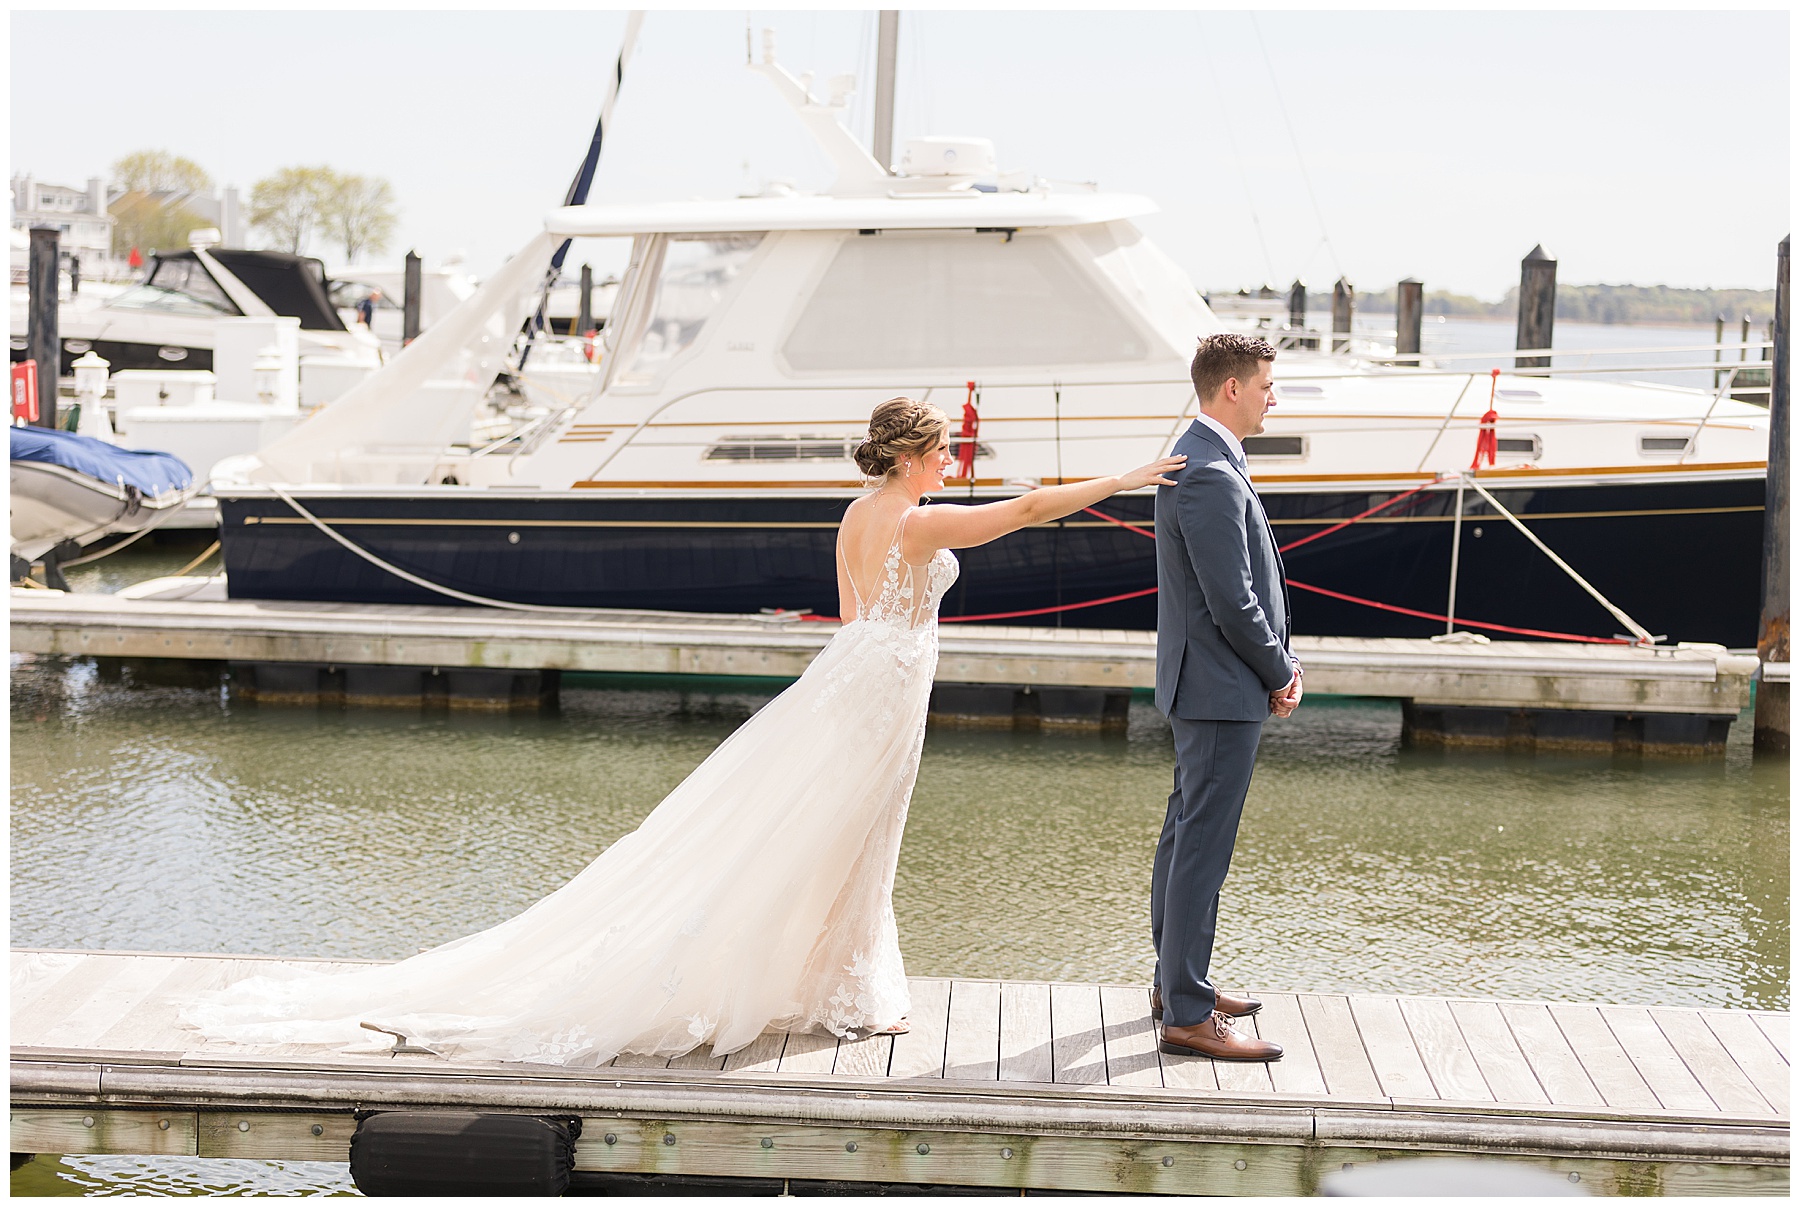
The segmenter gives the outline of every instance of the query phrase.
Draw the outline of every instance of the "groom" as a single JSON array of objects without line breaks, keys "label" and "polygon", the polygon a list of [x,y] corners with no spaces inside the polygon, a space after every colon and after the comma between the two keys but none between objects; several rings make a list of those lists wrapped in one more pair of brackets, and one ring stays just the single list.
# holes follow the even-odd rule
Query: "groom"
[{"label": "groom", "polygon": [[1202,339],[1190,369],[1201,412],[1171,451],[1189,457],[1174,486],[1159,487],[1155,509],[1159,584],[1156,703],[1171,723],[1176,750],[1174,784],[1155,858],[1152,886],[1152,930],[1158,961],[1151,1011],[1162,1020],[1161,1051],[1235,1061],[1279,1060],[1282,1047],[1234,1028],[1231,1020],[1255,1013],[1262,1003],[1221,993],[1209,980],[1220,890],[1226,876],[1264,720],[1290,715],[1301,701],[1301,671],[1291,652],[1284,572],[1273,533],[1249,478],[1242,440],[1263,430],[1264,414],[1274,406],[1272,380],[1273,346],[1259,338],[1221,332]]}]

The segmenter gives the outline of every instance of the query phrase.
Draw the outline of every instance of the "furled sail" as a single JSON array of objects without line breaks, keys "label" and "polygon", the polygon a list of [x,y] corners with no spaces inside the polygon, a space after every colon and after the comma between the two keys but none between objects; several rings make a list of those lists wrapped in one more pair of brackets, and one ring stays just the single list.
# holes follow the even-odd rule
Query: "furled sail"
[{"label": "furled sail", "polygon": [[537,290],[560,238],[544,232],[536,236],[451,313],[421,335],[384,366],[320,412],[253,456],[220,465],[232,477],[253,482],[305,483],[426,484],[448,446],[467,439],[471,419],[505,364],[521,327],[537,301]]}]

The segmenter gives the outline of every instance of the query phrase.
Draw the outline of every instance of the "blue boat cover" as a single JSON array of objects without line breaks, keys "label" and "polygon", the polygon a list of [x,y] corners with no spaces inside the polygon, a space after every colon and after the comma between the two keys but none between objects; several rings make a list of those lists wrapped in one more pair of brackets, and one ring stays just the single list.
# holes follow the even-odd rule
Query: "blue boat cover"
[{"label": "blue boat cover", "polygon": [[11,460],[54,464],[109,484],[125,483],[151,497],[187,489],[193,481],[193,472],[183,461],[169,453],[121,448],[96,438],[34,426],[12,426],[11,431]]}]

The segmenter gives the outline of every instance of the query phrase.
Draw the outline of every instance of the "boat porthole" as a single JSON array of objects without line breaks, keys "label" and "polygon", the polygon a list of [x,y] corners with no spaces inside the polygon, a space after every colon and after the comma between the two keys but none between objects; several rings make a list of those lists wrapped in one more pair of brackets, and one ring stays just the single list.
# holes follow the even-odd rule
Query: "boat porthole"
[{"label": "boat porthole", "polygon": [[1483,537],[1483,529],[1479,526],[1475,526],[1472,531],[1472,535],[1477,538]]},{"label": "boat porthole", "polygon": [[83,354],[91,350],[91,345],[88,341],[82,340],[66,340],[64,346],[67,351],[78,355]]},{"label": "boat porthole", "polygon": [[188,355],[187,349],[175,346],[160,346],[157,351],[157,355],[160,359],[172,362],[179,362],[186,359]]},{"label": "boat porthole", "polygon": [[509,532],[507,539],[510,544],[518,544],[520,540],[520,534],[514,530],[513,532]]}]

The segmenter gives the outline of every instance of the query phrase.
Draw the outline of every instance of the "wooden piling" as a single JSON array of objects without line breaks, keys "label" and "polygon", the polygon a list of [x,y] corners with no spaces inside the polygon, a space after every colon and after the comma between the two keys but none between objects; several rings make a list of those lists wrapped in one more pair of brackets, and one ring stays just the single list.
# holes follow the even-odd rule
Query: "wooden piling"
[{"label": "wooden piling", "polygon": [[894,119],[899,10],[878,10],[875,110],[871,144],[874,157],[884,170],[891,172],[893,160],[892,145]]},{"label": "wooden piling", "polygon": [[579,284],[579,307],[575,330],[572,334],[583,336],[594,330],[592,298],[593,276],[591,265],[583,264],[580,269]]},{"label": "wooden piling", "polygon": [[1410,363],[1418,364],[1421,347],[1423,296],[1423,283],[1410,277],[1399,282],[1397,286],[1396,321],[1396,355],[1404,363],[1410,356]]},{"label": "wooden piling", "polygon": [[1332,345],[1332,352],[1346,352],[1350,344],[1348,338],[1352,325],[1354,302],[1354,289],[1346,278],[1340,277],[1333,289],[1332,329],[1335,335],[1341,333],[1344,338],[1334,338]]},{"label": "wooden piling", "polygon": [[[1715,364],[1722,363],[1722,350],[1725,316],[1720,312],[1715,319],[1715,336],[1714,359]],[[1723,371],[1719,369],[1714,369],[1712,385],[1715,390],[1718,388],[1722,379]]]},{"label": "wooden piling", "polygon": [[405,257],[404,278],[404,311],[402,340],[403,346],[416,339],[421,332],[422,275],[422,260],[415,251],[409,250]]},{"label": "wooden piling", "polygon": [[[1523,350],[1549,349],[1552,345],[1557,262],[1539,244],[1522,260],[1515,348]],[[1515,357],[1515,369],[1550,367],[1550,357]]]},{"label": "wooden piling", "polygon": [[[1303,280],[1296,278],[1288,290],[1289,330],[1297,332],[1304,331],[1307,325],[1307,306],[1306,287]],[[1317,348],[1317,340],[1299,339],[1296,344],[1298,348]]]},{"label": "wooden piling", "polygon": [[[1763,550],[1763,602],[1757,650],[1766,668],[1771,662],[1785,667],[1790,661],[1789,538],[1789,422],[1791,298],[1790,291],[1790,237],[1783,239],[1778,246],[1769,431],[1770,440],[1765,501],[1765,524]],[[1759,752],[1786,754],[1789,746],[1789,684],[1785,677],[1773,682],[1767,672],[1758,686],[1754,726],[1754,745]]]},{"label": "wooden piling", "polygon": [[28,287],[28,358],[36,362],[39,399],[37,426],[52,428],[57,426],[58,385],[61,365],[61,343],[59,335],[59,232],[55,227],[37,226],[29,231]]}]

